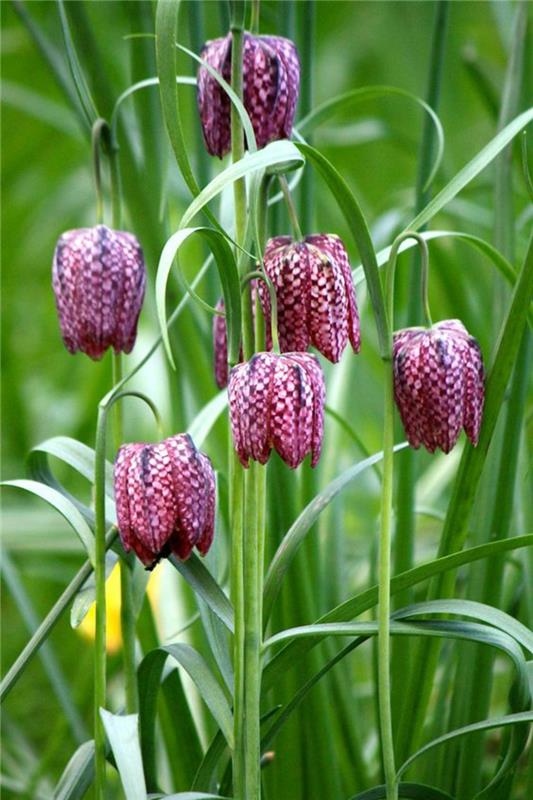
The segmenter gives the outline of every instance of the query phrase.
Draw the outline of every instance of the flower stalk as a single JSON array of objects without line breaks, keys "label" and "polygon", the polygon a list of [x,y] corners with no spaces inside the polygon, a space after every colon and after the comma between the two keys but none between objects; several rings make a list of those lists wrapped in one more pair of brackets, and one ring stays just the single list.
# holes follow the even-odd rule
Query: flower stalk
[{"label": "flower stalk", "polygon": [[[230,440],[232,531],[232,590],[235,619],[234,650],[234,728],[235,742],[233,756],[234,797],[238,800],[260,800],[260,659],[261,645],[260,610],[262,599],[259,593],[257,544],[259,511],[257,506],[255,465],[244,474]],[[241,4],[235,2],[232,6],[232,39],[231,86],[239,98],[243,98],[243,46],[244,36]],[[244,286],[242,308],[242,338],[244,359],[250,358],[254,350],[254,325],[250,286],[248,281]],[[245,179],[234,182],[235,241],[240,245],[244,244],[246,233],[247,204]],[[242,123],[233,104],[231,110],[231,153],[234,164],[244,156],[244,141]],[[245,278],[248,271],[246,256],[239,252],[239,266],[241,278]]]},{"label": "flower stalk", "polygon": [[98,410],[95,450],[94,494],[95,528],[95,596],[96,602],[94,658],[94,730],[95,752],[95,800],[104,800],[106,773],[105,734],[99,710],[106,706],[106,632],[105,557],[106,553],[105,530],[106,526],[105,511],[105,470],[107,406],[101,403]]}]

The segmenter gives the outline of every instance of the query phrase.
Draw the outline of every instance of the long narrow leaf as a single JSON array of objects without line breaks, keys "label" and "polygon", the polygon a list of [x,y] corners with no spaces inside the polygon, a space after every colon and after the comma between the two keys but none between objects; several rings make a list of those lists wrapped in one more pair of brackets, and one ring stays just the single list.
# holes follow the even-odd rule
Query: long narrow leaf
[{"label": "long narrow leaf", "polygon": [[112,750],[125,794],[126,800],[146,800],[146,788],[139,740],[138,715],[134,714],[123,716],[113,714],[101,707],[100,713],[109,743]]},{"label": "long narrow leaf", "polygon": [[[368,468],[378,463],[383,457],[383,453],[379,452],[347,469],[316,496],[300,514],[284,537],[275,554],[270,564],[265,581],[264,596],[264,617],[265,627],[268,622],[276,598],[279,592],[283,578],[306,535],[312,527],[320,514],[350,482]],[[406,442],[395,446],[395,452],[407,447]]]}]

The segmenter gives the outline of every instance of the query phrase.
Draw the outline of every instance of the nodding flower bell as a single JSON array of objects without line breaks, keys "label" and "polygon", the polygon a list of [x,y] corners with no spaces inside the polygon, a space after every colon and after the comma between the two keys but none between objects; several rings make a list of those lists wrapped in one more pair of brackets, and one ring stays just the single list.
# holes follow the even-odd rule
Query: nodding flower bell
[{"label": "nodding flower bell", "polygon": [[[215,379],[217,386],[221,389],[227,386],[228,382],[228,360],[227,337],[226,318],[216,314],[213,319],[213,333],[214,367]],[[270,327],[270,315],[265,320],[265,345],[267,350],[272,350],[272,339]],[[258,282],[251,280],[252,312],[255,320],[256,295],[257,291],[256,286]],[[220,311],[225,311],[224,299],[220,298],[215,308]],[[242,347],[239,360],[242,361]]]},{"label": "nodding flower bell", "polygon": [[[359,317],[348,254],[340,238],[332,234],[307,235],[303,241],[294,241],[288,236],[279,236],[268,241],[264,255],[264,268],[274,287],[277,299],[278,333],[281,351],[305,351],[311,344],[332,362],[339,362],[348,340],[356,354],[360,349],[360,332]],[[268,314],[270,303],[268,293],[263,285],[259,290],[265,313]]]},{"label": "nodding flower bell", "polygon": [[481,352],[476,339],[471,336],[459,320],[447,320],[438,323],[429,328],[410,328],[399,331],[394,335],[393,352],[394,385],[395,397],[409,443],[416,449],[422,444],[432,453],[438,448],[447,453],[453,448],[463,427],[473,445],[477,445],[481,423],[484,400],[484,370]]},{"label": "nodding flower bell", "polygon": [[319,459],[323,435],[323,428],[325,393],[324,377],[318,360],[315,356],[299,352],[282,354],[263,352],[256,354],[247,362],[238,365],[230,371],[228,392],[233,443],[242,464],[247,467],[250,459],[266,463],[273,447],[290,468],[296,468],[310,451],[312,455],[312,466],[316,465]]},{"label": "nodding flower bell", "polygon": [[63,340],[69,352],[82,351],[95,360],[99,360],[111,345],[117,353],[131,351],[135,342],[138,320],[144,296],[146,273],[142,250],[135,236],[126,232],[113,230],[102,224],[95,227],[71,230],[62,234],[57,243],[54,255],[52,281]]},{"label": "nodding flower bell", "polygon": [[[300,71],[299,61],[295,45],[288,39],[277,36],[254,36],[245,32],[243,46],[243,104],[251,119],[258,149],[272,141],[290,137],[299,93]],[[204,138],[208,152],[221,158],[231,149],[230,110],[231,104],[227,93],[205,67],[201,66],[198,71],[198,84],[197,97]],[[207,41],[200,56],[228,82],[230,82],[232,38],[231,32],[225,37]]]},{"label": "nodding flower bell", "polygon": [[183,560],[189,557],[194,546],[203,556],[207,553],[213,540],[215,508],[215,478],[210,459],[197,450],[189,434],[180,434],[168,438],[157,444],[128,443],[119,449],[114,469],[116,506],[119,532],[125,551],[133,550],[147,568],[152,569],[160,559],[173,553]]}]

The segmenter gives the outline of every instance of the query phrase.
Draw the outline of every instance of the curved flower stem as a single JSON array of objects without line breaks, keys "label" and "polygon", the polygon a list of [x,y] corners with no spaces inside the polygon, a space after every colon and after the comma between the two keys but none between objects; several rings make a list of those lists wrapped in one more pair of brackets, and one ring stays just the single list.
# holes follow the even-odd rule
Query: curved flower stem
[{"label": "curved flower stem", "polygon": [[102,118],[98,118],[93,124],[91,137],[92,145],[93,170],[95,183],[96,195],[96,220],[97,224],[102,224],[104,219],[104,205],[101,172],[101,155],[102,141],[105,131],[108,126],[106,120]]},{"label": "curved flower stem", "polygon": [[250,24],[250,30],[252,34],[256,35],[259,33],[260,15],[260,0],[252,0],[252,8]]},{"label": "curved flower stem", "polygon": [[[257,270],[248,273],[242,282],[243,287],[247,283],[254,279],[261,280],[265,283],[269,292],[271,311],[271,328],[272,348],[273,352],[278,353],[280,352],[278,336],[277,309],[277,300],[274,286],[272,282],[263,270]],[[261,325],[261,319],[262,309],[257,298],[256,318],[255,316],[256,326],[256,333],[255,333],[257,349],[259,351],[264,349],[264,326]],[[262,332],[259,328],[263,328]]]},{"label": "curved flower stem", "polygon": [[115,229],[119,229],[121,224],[121,190],[120,171],[118,155],[118,147],[113,130],[104,118],[98,118],[92,128],[92,146],[93,168],[97,200],[96,207],[97,224],[102,224],[104,220],[104,202],[101,169],[101,154],[105,153],[109,160],[111,188],[112,224]]},{"label": "curved flower stem", "polygon": [[290,221],[293,229],[295,240],[299,241],[303,241],[304,238],[300,227],[294,203],[285,176],[279,176],[279,181],[287,207]]},{"label": "curved flower stem", "polygon": [[105,508],[105,467],[107,407],[100,403],[98,411],[95,451],[94,493],[95,531],[95,591],[96,607],[94,665],[94,730],[95,752],[95,800],[103,800],[105,792],[106,768],[105,735],[100,715],[100,708],[105,708],[106,702],[106,631],[105,558],[106,550],[105,535],[106,531]]}]

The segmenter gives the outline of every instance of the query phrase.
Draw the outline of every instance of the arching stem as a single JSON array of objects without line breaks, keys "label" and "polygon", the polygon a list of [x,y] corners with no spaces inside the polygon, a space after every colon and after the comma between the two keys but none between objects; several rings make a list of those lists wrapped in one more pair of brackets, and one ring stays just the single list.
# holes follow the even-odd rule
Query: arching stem
[{"label": "arching stem", "polygon": [[300,227],[296,210],[287,181],[285,176],[279,176],[279,181],[287,207],[290,221],[293,229],[294,237],[296,241],[303,241],[304,238]]}]

